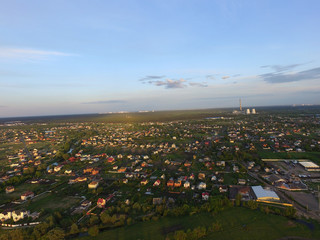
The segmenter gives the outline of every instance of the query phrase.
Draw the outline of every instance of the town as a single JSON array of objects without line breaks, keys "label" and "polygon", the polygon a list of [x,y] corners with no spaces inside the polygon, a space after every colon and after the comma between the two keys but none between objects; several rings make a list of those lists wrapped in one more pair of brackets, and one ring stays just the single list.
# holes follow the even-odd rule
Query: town
[{"label": "town", "polygon": [[[171,120],[159,120],[131,121],[127,113],[119,114],[123,121],[104,121],[99,118],[86,120],[26,121],[3,122],[0,128],[0,206],[1,236],[10,237],[13,233],[32,239],[38,239],[42,237],[59,236],[56,239],[104,235],[113,229],[140,224],[144,222],[157,222],[167,218],[181,216],[195,216],[202,212],[218,213],[224,209],[234,207],[244,211],[259,210],[265,214],[281,215],[288,219],[311,219],[317,223],[320,219],[319,201],[320,171],[320,120],[319,109],[307,112],[301,110],[277,111],[266,109],[258,109],[256,114],[236,114],[232,111],[210,112],[200,116]],[[224,229],[223,223],[214,222],[213,226],[196,233],[197,228],[189,230],[199,238],[216,231]],[[181,228],[164,228],[162,238],[177,239],[186,234]],[[151,115],[157,113],[138,113]]]}]

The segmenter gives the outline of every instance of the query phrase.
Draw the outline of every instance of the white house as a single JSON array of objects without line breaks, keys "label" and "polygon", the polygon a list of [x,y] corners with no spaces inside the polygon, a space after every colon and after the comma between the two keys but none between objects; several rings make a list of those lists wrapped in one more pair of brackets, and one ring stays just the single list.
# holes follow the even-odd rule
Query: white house
[{"label": "white house", "polygon": [[34,193],[29,191],[25,192],[25,193],[21,195],[21,200],[26,200],[30,198],[34,197]]},{"label": "white house", "polygon": [[90,189],[96,189],[98,187],[99,183],[99,182],[94,181],[90,183],[89,182],[88,187]]},{"label": "white house", "polygon": [[21,210],[16,210],[12,212],[12,218],[15,222],[20,220],[24,218],[25,217],[29,216],[29,211]]},{"label": "white house", "polygon": [[9,211],[6,210],[1,213],[0,214],[0,219],[1,221],[5,221],[9,219],[11,219],[12,213],[13,212]]},{"label": "white house", "polygon": [[24,218],[29,216],[30,215],[29,211],[23,210],[16,210],[12,211],[8,210],[10,211],[5,211],[1,213],[0,214],[0,219],[1,221],[5,221],[10,219],[12,218],[15,222],[20,220]]},{"label": "white house", "polygon": [[190,182],[188,181],[187,180],[184,184],[184,188],[189,188],[190,186]]},{"label": "white house", "polygon": [[203,200],[207,201],[209,198],[209,193],[205,192],[203,192],[202,195],[202,200]]},{"label": "white house", "polygon": [[199,190],[202,189],[206,189],[206,183],[202,182],[200,182],[197,187]]}]

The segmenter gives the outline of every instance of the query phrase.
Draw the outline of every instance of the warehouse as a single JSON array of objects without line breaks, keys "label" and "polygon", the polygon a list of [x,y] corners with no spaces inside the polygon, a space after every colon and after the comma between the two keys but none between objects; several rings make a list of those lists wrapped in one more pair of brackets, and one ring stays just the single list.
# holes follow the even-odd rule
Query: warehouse
[{"label": "warehouse", "polygon": [[256,200],[259,201],[280,201],[280,199],[279,197],[274,191],[262,188],[262,186],[252,186],[252,189],[256,197]]},{"label": "warehouse", "polygon": [[300,165],[304,167],[307,171],[320,171],[320,167],[316,164],[310,161],[303,161],[298,163],[300,164]]}]

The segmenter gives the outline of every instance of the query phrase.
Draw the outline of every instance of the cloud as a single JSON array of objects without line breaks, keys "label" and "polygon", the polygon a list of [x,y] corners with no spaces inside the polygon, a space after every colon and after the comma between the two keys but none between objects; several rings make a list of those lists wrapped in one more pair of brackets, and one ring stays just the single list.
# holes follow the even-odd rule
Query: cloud
[{"label": "cloud", "polygon": [[141,80],[143,84],[149,84],[157,86],[163,86],[167,89],[171,89],[184,88],[191,86],[192,87],[208,87],[207,83],[205,82],[190,82],[188,81],[195,78],[182,78],[179,80],[170,79],[162,80],[160,79],[166,76],[148,76],[144,78],[139,80],[140,82]]},{"label": "cloud", "polygon": [[236,74],[231,77],[238,77],[242,75],[240,74]]},{"label": "cloud", "polygon": [[26,60],[44,60],[48,58],[48,57],[57,56],[74,56],[74,54],[72,54],[56,51],[50,51],[34,49],[20,48],[10,48],[0,47],[0,59],[5,59],[5,60],[9,59]]},{"label": "cloud", "polygon": [[230,76],[223,76],[222,79],[225,79],[223,80],[230,78]]},{"label": "cloud", "polygon": [[233,99],[238,99],[240,98],[245,99],[250,98],[263,97],[267,97],[274,96],[274,94],[251,94],[253,95],[239,96],[223,96],[203,98],[193,98],[193,100],[201,100],[199,101],[208,100],[216,100]]},{"label": "cloud", "polygon": [[216,74],[214,75],[207,75],[205,76],[206,78],[211,80],[215,80],[215,78]]},{"label": "cloud", "polygon": [[146,81],[150,80],[161,79],[165,77],[163,74],[163,76],[151,75],[149,76],[147,76],[139,80],[140,81]]},{"label": "cloud", "polygon": [[188,86],[185,84],[187,81],[183,79],[177,80],[176,80],[169,79],[165,80],[149,81],[148,83],[158,86],[165,86],[165,88],[170,89],[180,88],[184,88]]},{"label": "cloud", "polygon": [[100,101],[86,102],[81,103],[84,104],[120,104],[127,103],[127,101],[123,100],[104,100]]},{"label": "cloud", "polygon": [[298,91],[295,93],[304,94],[311,94],[320,95],[320,89],[316,89],[314,90],[310,90]]},{"label": "cloud", "polygon": [[303,71],[292,73],[288,73],[278,72],[268,73],[260,75],[258,76],[260,77],[265,81],[269,83],[278,83],[293,82],[298,81],[311,80],[320,79],[320,67],[316,68],[315,68]]},{"label": "cloud", "polygon": [[274,70],[276,72],[281,72],[285,71],[292,70],[297,67],[305,64],[292,64],[290,65],[269,65],[261,66],[261,68],[270,68]]},{"label": "cloud", "polygon": [[189,84],[190,86],[203,87],[208,87],[207,83],[206,82],[200,83],[194,82],[190,82]]}]

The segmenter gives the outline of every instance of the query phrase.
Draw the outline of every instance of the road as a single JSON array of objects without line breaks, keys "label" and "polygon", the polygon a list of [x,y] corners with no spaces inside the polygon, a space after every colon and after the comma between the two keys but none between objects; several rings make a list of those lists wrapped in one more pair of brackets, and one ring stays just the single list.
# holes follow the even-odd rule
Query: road
[{"label": "road", "polygon": [[19,133],[20,137],[20,141],[24,144],[25,150],[28,156],[29,160],[33,160],[33,156],[29,151],[25,142],[24,139],[23,135],[20,133],[22,132]]}]

